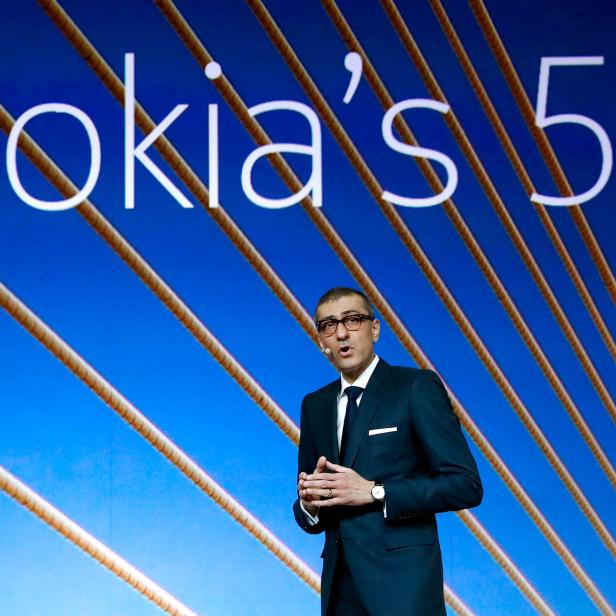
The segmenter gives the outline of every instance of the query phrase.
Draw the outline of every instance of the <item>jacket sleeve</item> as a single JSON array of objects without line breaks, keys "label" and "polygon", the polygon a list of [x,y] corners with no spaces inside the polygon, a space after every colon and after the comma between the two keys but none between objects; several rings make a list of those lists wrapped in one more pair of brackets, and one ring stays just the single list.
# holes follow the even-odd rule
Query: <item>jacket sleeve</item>
[{"label": "jacket sleeve", "polygon": [[460,423],[452,408],[448,395],[439,377],[433,371],[423,371],[417,374],[410,391],[410,410],[413,429],[425,456],[425,466],[422,473],[408,478],[394,478],[384,482],[387,520],[399,520],[412,518],[419,514],[461,510],[479,505],[484,494],[476,464],[461,430]]},{"label": "jacket sleeve", "polygon": [[[298,454],[298,468],[295,480],[297,485],[298,477],[300,472],[312,473],[316,467],[316,463],[318,458],[311,439],[307,425],[306,414],[306,397],[302,403],[300,423],[300,440]],[[312,534],[318,534],[324,530],[321,521],[316,524],[311,523],[301,507],[299,498],[297,498],[293,505],[293,510],[296,522],[306,532]]]}]

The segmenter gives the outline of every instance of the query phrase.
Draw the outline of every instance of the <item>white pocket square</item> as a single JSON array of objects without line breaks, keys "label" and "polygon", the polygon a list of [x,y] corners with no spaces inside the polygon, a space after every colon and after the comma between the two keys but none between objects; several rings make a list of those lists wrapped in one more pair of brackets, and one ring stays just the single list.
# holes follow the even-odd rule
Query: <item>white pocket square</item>
[{"label": "white pocket square", "polygon": [[385,428],[373,429],[369,430],[368,435],[371,436],[397,431],[397,427],[387,427],[389,428]]}]

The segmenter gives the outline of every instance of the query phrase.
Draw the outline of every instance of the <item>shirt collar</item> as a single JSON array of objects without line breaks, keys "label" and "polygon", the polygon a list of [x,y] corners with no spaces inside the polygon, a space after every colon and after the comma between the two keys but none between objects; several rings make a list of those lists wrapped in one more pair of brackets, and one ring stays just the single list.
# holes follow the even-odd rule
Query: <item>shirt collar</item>
[{"label": "shirt collar", "polygon": [[359,387],[365,389],[376,367],[379,360],[379,358],[376,353],[372,361],[368,366],[352,384],[347,381],[341,373],[340,378],[340,397],[346,388],[351,385]]}]

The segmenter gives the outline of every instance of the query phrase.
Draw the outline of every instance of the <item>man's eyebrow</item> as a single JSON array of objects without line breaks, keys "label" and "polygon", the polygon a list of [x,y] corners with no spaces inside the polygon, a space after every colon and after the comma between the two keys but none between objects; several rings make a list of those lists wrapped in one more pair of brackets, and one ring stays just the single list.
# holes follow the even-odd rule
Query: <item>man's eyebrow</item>
[{"label": "man's eyebrow", "polygon": [[[340,313],[342,316],[350,314],[360,314],[360,312],[356,309],[352,309],[344,311]],[[329,315],[323,316],[322,318],[318,319],[318,322],[326,320],[337,319],[336,315],[331,314]]]}]

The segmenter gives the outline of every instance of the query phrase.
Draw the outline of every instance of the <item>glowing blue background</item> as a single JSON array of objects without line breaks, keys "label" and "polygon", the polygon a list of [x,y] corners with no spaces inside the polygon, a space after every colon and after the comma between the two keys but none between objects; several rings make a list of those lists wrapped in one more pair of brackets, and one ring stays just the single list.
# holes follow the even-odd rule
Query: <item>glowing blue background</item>
[{"label": "glowing blue background", "polygon": [[[0,315],[0,463],[199,614],[317,614],[318,597],[141,439],[3,311]],[[303,535],[292,519],[296,449],[74,211],[54,214],[34,210],[18,200],[6,177],[4,146],[0,150],[0,278],[132,402],[317,571],[321,540]],[[336,376],[328,363],[200,206],[184,211],[137,162],[135,211],[123,209],[123,110],[35,3],[6,3],[0,27],[0,102],[15,116],[42,102],[66,102],[85,110],[95,123],[102,141],[102,171],[91,200],[157,270],[296,422],[302,396]],[[484,432],[610,602],[616,604],[613,561],[526,432],[323,125],[324,211]],[[84,3],[72,0],[62,4],[118,74],[123,75],[124,52],[136,53],[136,97],[157,121],[180,102],[190,107],[165,133],[207,184],[207,104],[220,103],[221,202],[309,311],[324,288],[354,282],[299,206],[273,212],[251,205],[240,188],[241,164],[255,146],[155,6],[147,2]],[[612,533],[616,527],[613,492],[440,207],[423,210],[398,209]],[[551,80],[548,113],[578,112],[600,121],[612,139],[616,136],[614,45],[616,6],[608,2],[539,1],[527,6],[491,1],[488,7],[534,104],[541,55],[605,55],[605,66],[555,69]],[[159,610],[4,495],[0,497],[0,615],[156,614]],[[427,3],[399,3],[403,15],[612,395],[616,396],[616,370],[482,112]],[[454,199],[606,451],[614,452],[616,430],[506,235],[439,114],[421,111],[406,115],[421,144],[445,152],[457,163],[461,178]],[[384,187],[403,194],[427,195],[430,191],[413,162],[385,147],[379,131],[383,112],[364,79],[350,105],[341,103],[349,77],[342,64],[347,50],[319,2],[268,0],[267,6]],[[177,2],[183,13],[248,105],[286,98],[310,104],[245,3],[233,2]],[[592,604],[480,453],[474,449],[487,494],[477,516],[558,614],[595,614]],[[446,581],[477,614],[530,615],[534,610],[453,513],[439,516]],[[339,3],[395,100],[430,96],[377,1]],[[470,11],[463,3],[446,3],[448,11],[541,192],[554,193],[554,187]],[[45,117],[29,122],[28,130],[78,184],[87,175],[86,139],[73,119]],[[564,126],[547,131],[575,190],[586,190],[599,172],[599,152],[595,137],[583,128]],[[612,304],[565,208],[549,210],[611,331],[616,325]],[[614,178],[598,197],[582,207],[613,269],[615,265]],[[260,118],[274,140],[306,142],[306,123],[273,112]],[[58,195],[22,156],[19,171],[30,193],[56,200]],[[411,359],[386,326],[377,351],[391,363],[412,365]],[[262,160],[256,167],[256,186],[265,194],[282,197],[287,191]]]}]

